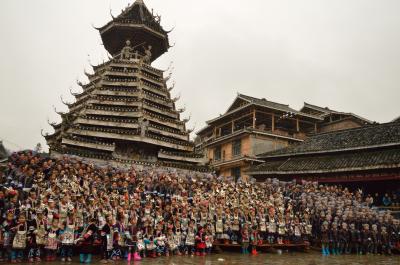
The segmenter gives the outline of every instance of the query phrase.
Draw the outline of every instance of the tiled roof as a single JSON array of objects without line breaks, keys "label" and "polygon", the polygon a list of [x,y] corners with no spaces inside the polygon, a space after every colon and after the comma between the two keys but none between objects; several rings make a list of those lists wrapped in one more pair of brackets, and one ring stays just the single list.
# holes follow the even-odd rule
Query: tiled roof
[{"label": "tiled roof", "polygon": [[330,109],[327,107],[322,107],[304,102],[304,106],[303,107],[300,111],[303,112],[305,108],[312,109],[320,113],[321,114],[313,114],[322,117],[329,116],[327,115],[334,114],[339,114],[352,117],[361,121],[364,123],[368,124],[372,124],[373,122],[365,118],[350,112],[343,112]]},{"label": "tiled roof", "polygon": [[306,139],[303,143],[263,154],[258,156],[262,158],[288,156],[296,156],[305,154],[335,152],[341,152],[351,150],[364,149],[368,149],[385,146],[396,145],[400,145],[400,123],[394,123],[376,124],[358,128],[331,132],[327,133],[317,134]]},{"label": "tiled roof", "polygon": [[297,111],[289,107],[289,105],[270,101],[269,100],[257,98],[241,94],[239,94],[238,97],[246,100],[250,102],[258,104],[264,106],[272,108],[277,109],[283,110],[287,112],[297,112]]},{"label": "tiled roof", "polygon": [[283,174],[323,173],[364,170],[386,168],[400,168],[400,147],[395,148],[374,150],[366,150],[357,152],[336,154],[323,154],[284,158],[277,161],[266,162],[250,169],[248,173],[251,175],[263,175],[274,174],[278,175]]}]

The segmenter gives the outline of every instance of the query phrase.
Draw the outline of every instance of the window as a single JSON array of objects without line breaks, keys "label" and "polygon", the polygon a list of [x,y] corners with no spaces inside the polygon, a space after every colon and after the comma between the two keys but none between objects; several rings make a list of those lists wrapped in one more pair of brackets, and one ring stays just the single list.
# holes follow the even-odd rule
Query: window
[{"label": "window", "polygon": [[221,160],[221,146],[219,146],[215,148],[214,151],[214,160]]},{"label": "window", "polygon": [[236,182],[241,176],[241,169],[240,167],[236,167],[231,169],[231,174],[232,176],[235,180]]},{"label": "window", "polygon": [[235,156],[240,156],[241,154],[241,140],[239,139],[240,140],[236,140],[232,142],[232,155]]}]

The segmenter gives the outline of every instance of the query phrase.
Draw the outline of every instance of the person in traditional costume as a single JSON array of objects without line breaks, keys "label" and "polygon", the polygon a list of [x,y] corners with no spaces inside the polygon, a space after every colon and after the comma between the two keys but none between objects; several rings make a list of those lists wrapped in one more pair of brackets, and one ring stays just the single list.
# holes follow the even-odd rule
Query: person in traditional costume
[{"label": "person in traditional costume", "polygon": [[205,256],[206,252],[206,234],[204,228],[200,225],[199,227],[198,225],[197,233],[195,238],[196,242],[196,255],[199,256]]},{"label": "person in traditional costume", "polygon": [[3,245],[4,255],[5,260],[11,259],[12,257],[12,243],[14,236],[15,232],[12,228],[16,227],[16,222],[14,218],[14,211],[12,210],[8,210],[6,214],[6,218],[2,224],[3,236]]},{"label": "person in traditional costume", "polygon": [[387,231],[387,227],[386,226],[382,226],[381,229],[381,244],[382,254],[386,254],[390,255],[392,252],[392,247],[390,242],[389,235]]},{"label": "person in traditional costume", "polygon": [[[268,209],[268,240],[269,244],[274,244],[276,240],[277,236],[277,222],[275,213],[275,209],[271,204]],[[281,240],[280,236],[279,239]]]},{"label": "person in traditional costume", "polygon": [[214,227],[210,224],[207,224],[206,227],[205,231],[206,235],[205,238],[206,250],[206,254],[211,254],[213,248],[213,244],[215,236],[215,234],[212,227]]},{"label": "person in traditional costume", "polygon": [[82,231],[79,239],[78,240],[79,244],[78,245],[79,254],[80,258],[80,262],[88,264],[91,263],[94,250],[94,245],[93,247],[95,237],[95,233],[96,235],[98,229],[96,225],[96,219],[92,217],[90,217],[89,221],[85,226]]},{"label": "person in traditional costume", "polygon": [[47,240],[46,241],[48,227],[47,226],[47,221],[45,217],[44,218],[43,209],[39,207],[36,211],[36,218],[34,218],[33,217],[32,224],[35,228],[34,235],[35,233],[36,248],[36,252],[35,254],[31,254],[36,257],[36,262],[40,262],[41,258],[44,253],[44,248],[46,244]]},{"label": "person in traditional costume", "polygon": [[373,225],[372,223],[371,238],[372,242],[370,250],[370,253],[375,254],[379,253],[378,252],[378,247],[380,243],[381,239],[380,240],[380,235],[378,231],[378,227],[376,223],[374,223]]},{"label": "person in traditional costume", "polygon": [[139,253],[138,247],[137,242],[138,244],[138,239],[137,237],[139,230],[136,217],[132,216],[131,215],[127,231],[127,239],[126,244],[128,247],[128,254],[127,259],[129,263],[132,259],[135,261],[139,261],[142,259]]},{"label": "person in traditional costume", "polygon": [[36,258],[40,258],[41,257],[36,254],[38,254],[37,247],[36,239],[35,228],[33,225],[30,225],[28,230],[27,237],[27,245],[28,261],[31,263],[35,262]]},{"label": "person in traditional costume", "polygon": [[146,246],[144,242],[143,233],[141,229],[138,229],[138,232],[136,233],[137,243],[137,253],[139,254],[138,261],[140,256],[141,259],[142,258],[146,256],[145,254]]},{"label": "person in traditional costume", "polygon": [[13,239],[12,244],[11,259],[11,263],[21,263],[24,258],[24,254],[27,244],[27,238],[28,228],[26,218],[26,213],[25,212],[21,212],[18,218],[18,222],[11,229],[12,232],[14,236]]},{"label": "person in traditional costume", "polygon": [[152,229],[149,229],[147,232],[147,233],[144,238],[144,241],[146,249],[146,257],[156,258],[157,256],[156,249],[157,247],[155,243],[155,238],[154,238]]},{"label": "person in traditional costume", "polygon": [[57,214],[56,214],[52,216],[52,220],[51,225],[47,230],[47,236],[45,248],[46,256],[46,261],[55,261],[57,257],[57,253],[59,246],[59,242],[61,230],[59,227],[59,218]]},{"label": "person in traditional costume", "polygon": [[177,242],[176,241],[175,235],[172,228],[168,228],[168,231],[166,237],[167,245],[167,249],[168,255],[178,255],[178,253],[180,254]]},{"label": "person in traditional costume", "polygon": [[101,228],[99,229],[100,233],[100,240],[101,244],[100,247],[101,259],[100,263],[107,263],[110,258],[110,256],[113,246],[113,240],[112,236],[111,231],[112,216],[108,215],[105,219],[105,222]]},{"label": "person in traditional costume", "polygon": [[219,242],[222,242],[223,237],[224,223],[224,219],[222,209],[222,207],[218,207],[216,212],[214,216],[214,222],[215,226],[216,238]]},{"label": "person in traditional costume", "polygon": [[284,239],[285,239],[287,235],[286,224],[285,220],[282,214],[280,213],[278,216],[277,227],[278,225],[278,232],[277,243],[280,244],[284,244]]},{"label": "person in traditional costume", "polygon": [[237,244],[240,238],[240,233],[241,217],[238,206],[237,205],[234,207],[234,211],[231,217],[231,227],[232,233],[231,238],[232,244]]},{"label": "person in traditional costume", "polygon": [[[251,230],[250,240],[251,248],[251,253],[252,255],[256,255],[258,254],[257,249],[257,247],[260,243],[261,236],[257,226],[255,225],[254,225]],[[262,243],[262,240],[261,241]]]},{"label": "person in traditional costume", "polygon": [[362,253],[366,254],[370,253],[372,244],[372,237],[370,229],[369,224],[364,224],[361,232],[362,246]]},{"label": "person in traditional costume", "polygon": [[343,222],[339,231],[339,254],[349,254],[350,252],[349,241],[350,243],[350,233],[348,229],[348,226],[346,222]]},{"label": "person in traditional costume", "polygon": [[354,223],[351,223],[350,226],[350,243],[351,251],[352,251],[357,254],[361,254],[361,248],[360,250],[361,244],[361,236],[360,232],[356,227]]},{"label": "person in traditional costume", "polygon": [[329,235],[330,247],[332,254],[337,255],[335,254],[340,254],[339,246],[340,246],[339,232],[338,225],[336,221],[334,221],[331,226]]},{"label": "person in traditional costume", "polygon": [[321,243],[322,253],[324,256],[329,255],[330,255],[329,244],[329,222],[326,220],[325,220],[322,225],[321,230]]},{"label": "person in traditional costume", "polygon": [[155,233],[155,240],[157,256],[168,255],[169,255],[169,252],[167,251],[166,244],[166,237],[163,232],[161,225],[157,228],[157,229]]},{"label": "person in traditional costume", "polygon": [[185,254],[188,255],[188,254],[193,255],[195,254],[195,242],[196,230],[194,226],[195,223],[194,220],[190,220],[189,223],[185,240]]},{"label": "person in traditional costume", "polygon": [[250,234],[247,223],[245,223],[241,231],[241,253],[244,254],[249,254],[249,249],[248,251],[250,240]]},{"label": "person in traditional costume", "polygon": [[260,239],[261,240],[260,245],[264,243],[268,239],[267,230],[267,215],[265,211],[265,209],[263,205],[261,205],[260,209],[258,212],[258,223]]},{"label": "person in traditional costume", "polygon": [[63,224],[63,228],[60,233],[61,245],[61,260],[62,262],[66,261],[71,262],[72,260],[73,252],[73,248],[75,240],[75,228],[76,226],[75,221],[75,217],[73,212],[73,208],[70,207],[65,220]]}]

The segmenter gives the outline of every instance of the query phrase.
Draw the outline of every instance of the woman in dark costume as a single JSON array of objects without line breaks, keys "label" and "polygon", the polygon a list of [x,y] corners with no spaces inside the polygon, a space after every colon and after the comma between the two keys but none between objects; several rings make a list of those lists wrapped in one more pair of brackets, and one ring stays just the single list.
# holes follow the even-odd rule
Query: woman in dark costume
[{"label": "woman in dark costume", "polygon": [[85,263],[87,264],[91,263],[93,251],[94,251],[93,242],[94,244],[94,236],[97,231],[97,228],[95,224],[96,220],[95,218],[91,218],[90,222],[89,222],[87,227],[83,230],[79,243],[79,247],[80,261],[81,263]]}]

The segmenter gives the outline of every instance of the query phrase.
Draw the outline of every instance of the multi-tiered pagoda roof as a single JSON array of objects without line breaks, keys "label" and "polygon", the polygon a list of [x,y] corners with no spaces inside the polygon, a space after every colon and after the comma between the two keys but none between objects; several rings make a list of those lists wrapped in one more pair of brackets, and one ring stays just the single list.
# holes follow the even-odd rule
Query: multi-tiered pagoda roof
[{"label": "multi-tiered pagoda roof", "polygon": [[137,0],[134,4],[125,9],[122,13],[104,26],[98,29],[105,47],[112,56],[109,61],[93,67],[93,74],[86,73],[89,82],[85,83],[77,82],[84,90],[80,93],[72,93],[75,98],[75,103],[65,103],[68,107],[68,112],[60,114],[62,122],[58,124],[52,123],[54,130],[53,134],[45,136],[52,155],[65,154],[73,154],[103,160],[134,161],[148,161],[153,162],[161,160],[174,162],[191,163],[201,163],[201,156],[194,153],[194,145],[189,138],[190,131],[186,127],[187,119],[181,119],[181,110],[177,110],[175,104],[178,98],[172,98],[167,83],[169,76],[164,77],[164,72],[151,66],[153,61],[169,49],[168,32],[164,30],[160,24],[160,18],[152,14],[141,0]]}]

